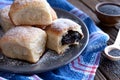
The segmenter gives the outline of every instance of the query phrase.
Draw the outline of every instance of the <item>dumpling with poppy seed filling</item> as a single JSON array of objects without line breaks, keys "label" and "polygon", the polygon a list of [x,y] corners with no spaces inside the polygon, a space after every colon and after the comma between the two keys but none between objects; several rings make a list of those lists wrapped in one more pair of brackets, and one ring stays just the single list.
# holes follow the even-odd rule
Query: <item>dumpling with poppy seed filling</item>
[{"label": "dumpling with poppy seed filling", "polygon": [[80,40],[84,37],[82,30],[80,25],[73,21],[69,19],[61,18],[54,20],[52,24],[48,27],[46,28],[46,32],[48,36],[47,41],[47,48],[48,48],[55,51],[59,54],[61,54],[65,52],[66,50],[67,49],[68,49],[70,45],[78,45]]}]

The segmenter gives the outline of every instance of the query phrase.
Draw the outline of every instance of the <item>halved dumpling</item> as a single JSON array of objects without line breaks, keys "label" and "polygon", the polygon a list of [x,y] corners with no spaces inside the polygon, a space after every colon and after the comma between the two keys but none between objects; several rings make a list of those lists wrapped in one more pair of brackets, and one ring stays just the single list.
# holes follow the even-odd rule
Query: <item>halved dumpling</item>
[{"label": "halved dumpling", "polygon": [[49,27],[47,27],[46,31],[48,36],[47,41],[47,47],[52,50],[54,50],[59,54],[60,54],[66,51],[66,49],[68,49],[70,45],[78,45],[80,40],[84,37],[83,36],[82,30],[80,25],[73,21],[69,19],[65,19],[61,18],[59,19],[57,19],[54,21],[53,22]]}]

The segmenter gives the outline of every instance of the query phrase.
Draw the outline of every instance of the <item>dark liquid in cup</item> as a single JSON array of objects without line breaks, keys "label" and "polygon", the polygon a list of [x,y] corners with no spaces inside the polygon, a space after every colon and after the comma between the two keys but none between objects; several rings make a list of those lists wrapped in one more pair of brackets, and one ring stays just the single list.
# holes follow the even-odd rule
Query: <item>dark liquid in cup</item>
[{"label": "dark liquid in cup", "polygon": [[106,14],[115,15],[120,15],[120,6],[114,5],[103,5],[99,7],[99,10],[104,13]]},{"label": "dark liquid in cup", "polygon": [[120,56],[120,50],[118,49],[114,49],[110,51],[109,54],[113,56]]}]

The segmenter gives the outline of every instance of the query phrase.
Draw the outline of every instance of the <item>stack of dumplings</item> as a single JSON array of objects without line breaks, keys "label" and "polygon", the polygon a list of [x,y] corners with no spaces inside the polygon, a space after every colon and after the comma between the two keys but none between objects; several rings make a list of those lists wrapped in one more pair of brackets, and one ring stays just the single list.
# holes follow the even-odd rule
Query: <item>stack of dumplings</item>
[{"label": "stack of dumplings", "polygon": [[40,57],[44,54],[46,47],[57,52],[58,54],[62,54],[68,49],[70,45],[79,45],[79,42],[84,36],[82,32],[81,26],[75,22],[69,19],[59,18],[58,18],[56,13],[46,0],[14,0],[13,4],[5,7],[4,8],[0,10],[0,24],[2,28],[5,33],[0,40],[0,48],[1,48],[4,55],[10,58],[28,61],[28,62],[33,63],[35,63],[39,61]]}]

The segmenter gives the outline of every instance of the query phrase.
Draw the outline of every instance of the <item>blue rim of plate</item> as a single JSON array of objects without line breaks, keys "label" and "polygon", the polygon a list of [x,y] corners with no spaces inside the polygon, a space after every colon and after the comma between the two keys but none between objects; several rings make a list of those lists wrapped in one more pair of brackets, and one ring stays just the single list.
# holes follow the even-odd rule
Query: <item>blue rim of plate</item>
[{"label": "blue rim of plate", "polygon": [[47,48],[44,54],[37,63],[33,64],[29,63],[25,61],[17,60],[8,58],[1,54],[0,55],[0,71],[8,72],[12,73],[25,74],[31,74],[40,73],[52,70],[60,67],[65,65],[69,63],[78,57],[83,51],[86,47],[88,43],[89,39],[89,35],[88,30],[86,26],[83,21],[82,22],[79,18],[72,14],[62,9],[56,8],[53,9],[56,11],[56,12],[58,16],[58,18],[67,18],[72,20],[76,22],[80,25],[82,26],[82,30],[84,35],[84,37],[81,41],[80,39],[80,44],[82,45],[76,46],[71,46],[69,50],[67,50],[64,54],[60,55],[56,54],[56,52],[48,49]]}]

